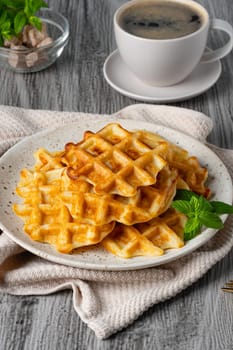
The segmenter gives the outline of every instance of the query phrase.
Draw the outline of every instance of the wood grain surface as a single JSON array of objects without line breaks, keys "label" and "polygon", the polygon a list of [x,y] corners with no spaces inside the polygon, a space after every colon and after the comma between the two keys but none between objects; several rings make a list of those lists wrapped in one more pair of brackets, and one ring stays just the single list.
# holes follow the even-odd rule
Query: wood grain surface
[{"label": "wood grain surface", "polygon": [[[216,265],[200,280],[175,297],[151,308],[130,326],[105,341],[98,340],[94,334],[80,319],[72,307],[72,292],[66,291],[48,296],[21,296],[0,295],[0,350],[74,350],[129,350],[171,350],[175,349],[190,350],[233,350],[233,295],[222,293],[221,288],[226,281],[233,278],[233,251]],[[54,65],[42,72],[31,74],[18,74],[8,71],[0,70],[0,104],[29,108],[100,113],[112,113],[126,106],[138,102],[121,95],[110,87],[104,79],[102,71],[104,60],[116,47],[113,34],[112,18],[115,10],[126,1],[118,0],[49,0],[49,5],[66,16],[70,22],[71,34],[69,43],[64,53]],[[222,60],[222,74],[215,86],[201,96],[185,101],[172,104],[201,111],[211,117],[214,123],[214,128],[208,140],[219,146],[233,149],[233,52]],[[205,6],[212,17],[221,18],[233,23],[233,7],[232,0],[199,0]],[[225,42],[226,36],[216,31],[210,38],[209,46],[214,47]]]}]

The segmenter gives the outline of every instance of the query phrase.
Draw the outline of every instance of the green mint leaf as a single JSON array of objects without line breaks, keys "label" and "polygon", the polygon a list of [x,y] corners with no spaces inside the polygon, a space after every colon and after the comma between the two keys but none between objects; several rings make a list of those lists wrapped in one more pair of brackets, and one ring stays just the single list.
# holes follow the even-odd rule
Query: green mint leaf
[{"label": "green mint leaf", "polygon": [[233,212],[233,206],[219,201],[211,201],[210,203],[213,209],[213,210],[215,213],[220,215],[225,214],[232,214]]},{"label": "green mint leaf", "polygon": [[28,18],[33,15],[33,12],[31,10],[30,2],[29,0],[25,0],[25,4],[24,11],[26,15]]},{"label": "green mint leaf", "polygon": [[188,190],[177,190],[176,196],[171,206],[177,210],[185,214],[188,218],[184,230],[184,240],[189,240],[193,238],[200,233],[202,226],[216,229],[220,229],[224,226],[222,221],[219,215],[226,214],[233,214],[233,206],[219,201],[213,201],[209,202],[207,199],[202,196],[199,196],[193,192]]},{"label": "green mint leaf", "polygon": [[18,12],[14,19],[14,29],[16,34],[19,34],[20,33],[27,22],[27,18],[23,10],[22,10]]},{"label": "green mint leaf", "polygon": [[45,1],[41,0],[30,0],[30,2],[31,10],[32,10],[34,14],[41,8],[44,7],[48,7],[47,3]]},{"label": "green mint leaf", "polygon": [[176,191],[175,200],[185,200],[190,201],[193,196],[198,197],[198,195],[193,192],[189,190],[181,189],[179,189]]},{"label": "green mint leaf", "polygon": [[19,9],[23,9],[24,7],[25,0],[3,0],[4,5],[10,8],[18,10]]},{"label": "green mint leaf", "polygon": [[[186,241],[192,239],[200,233],[202,225],[199,223],[198,223],[195,228],[196,229],[192,230],[189,232],[184,231],[184,240]],[[191,227],[191,224],[190,225]]]},{"label": "green mint leaf", "polygon": [[184,230],[185,233],[189,233],[193,231],[195,231],[199,228],[200,224],[199,220],[197,219],[199,218],[194,217],[189,219],[188,219],[185,225]]},{"label": "green mint leaf", "polygon": [[0,18],[0,29],[6,20],[7,22],[8,16],[8,15],[7,11],[4,10],[1,15]]},{"label": "green mint leaf", "polygon": [[48,7],[47,3],[45,1],[41,0],[25,0],[25,4],[24,11],[28,18],[35,15],[35,14],[40,8],[44,7]]},{"label": "green mint leaf", "polygon": [[210,228],[219,229],[223,228],[223,226],[224,226],[222,221],[217,214],[216,214],[212,212],[206,212],[202,211],[204,212],[200,212],[199,219],[200,223],[205,226]]},{"label": "green mint leaf", "polygon": [[13,35],[11,31],[7,30],[3,31],[2,30],[2,35],[4,38],[5,39],[10,40],[11,39]]},{"label": "green mint leaf", "polygon": [[10,20],[5,21],[2,25],[1,28],[2,33],[3,32],[6,31],[9,31],[11,27],[11,23]]},{"label": "green mint leaf", "polygon": [[13,23],[16,13],[16,11],[11,9],[12,8],[6,8],[5,11],[7,14],[7,20],[8,20],[12,21],[10,22]]},{"label": "green mint leaf", "polygon": [[0,46],[3,46],[4,44],[4,40],[1,34],[0,37]]},{"label": "green mint leaf", "polygon": [[42,27],[42,23],[40,19],[41,18],[39,18],[35,16],[31,16],[29,19],[30,24],[37,28],[37,29],[41,31]]},{"label": "green mint leaf", "polygon": [[200,196],[199,199],[199,206],[201,211],[208,211],[212,212],[213,211],[213,207],[212,206],[208,200],[202,196]]},{"label": "green mint leaf", "polygon": [[200,206],[199,199],[200,198],[196,197],[193,196],[190,201],[191,211],[192,211],[191,218],[192,216],[196,216],[198,215],[200,211]]},{"label": "green mint leaf", "polygon": [[191,215],[192,215],[192,208],[189,201],[183,200],[177,200],[173,201],[171,206],[177,210],[188,216]]}]

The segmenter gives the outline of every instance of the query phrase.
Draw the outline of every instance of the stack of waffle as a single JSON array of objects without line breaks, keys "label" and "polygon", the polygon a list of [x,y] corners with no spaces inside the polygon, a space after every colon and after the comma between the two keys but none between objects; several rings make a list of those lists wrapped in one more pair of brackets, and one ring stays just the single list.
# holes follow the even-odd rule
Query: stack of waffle
[{"label": "stack of waffle", "polygon": [[23,204],[13,204],[14,212],[24,220],[24,231],[34,240],[51,244],[60,252],[69,253],[79,247],[94,245],[100,245],[110,252],[122,258],[128,258],[136,256],[158,256],[164,254],[165,250],[184,246],[183,233],[186,217],[171,208],[171,203],[176,193],[177,188],[189,189],[205,196],[209,197],[209,189],[204,186],[208,175],[207,169],[201,167],[196,157],[191,157],[187,151],[169,142],[158,135],[142,130],[131,132],[126,130],[118,124],[112,123],[95,133],[86,130],[82,141],[76,144],[72,143],[66,144],[64,150],[51,153],[44,149],[37,150],[35,154],[36,161],[33,169],[22,169],[16,191],[17,195],[23,199]]}]

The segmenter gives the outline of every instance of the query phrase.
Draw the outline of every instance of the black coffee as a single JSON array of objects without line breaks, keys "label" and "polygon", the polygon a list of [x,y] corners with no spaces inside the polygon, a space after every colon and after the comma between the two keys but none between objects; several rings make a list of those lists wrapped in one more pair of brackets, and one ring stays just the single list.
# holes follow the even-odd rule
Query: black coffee
[{"label": "black coffee", "polygon": [[184,4],[175,3],[171,1],[159,1],[154,3],[150,1],[133,5],[122,13],[119,20],[120,26],[127,32],[136,36],[151,39],[170,39],[177,38],[188,35],[198,30],[202,26],[203,20],[201,13],[192,7]]}]

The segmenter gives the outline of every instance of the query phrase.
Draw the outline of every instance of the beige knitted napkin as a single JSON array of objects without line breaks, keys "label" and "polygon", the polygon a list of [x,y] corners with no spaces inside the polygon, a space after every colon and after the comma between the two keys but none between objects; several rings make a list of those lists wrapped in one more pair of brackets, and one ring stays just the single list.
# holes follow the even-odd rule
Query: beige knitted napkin
[{"label": "beige knitted napkin", "polygon": [[[84,270],[56,264],[42,259],[25,251],[7,237],[4,232],[0,237],[0,291],[17,295],[42,295],[56,292],[65,289],[72,289],[74,307],[82,320],[92,329],[98,338],[105,338],[130,324],[141,314],[151,306],[172,297],[201,277],[209,269],[229,252],[233,245],[233,220],[231,216],[226,222],[223,230],[215,235],[209,242],[191,254],[171,263],[159,267],[135,271],[125,271],[117,272]],[[20,139],[37,131],[54,125],[59,126],[78,121],[83,118],[87,118],[95,120],[104,118],[101,116],[79,113],[57,112],[22,109],[0,106],[0,150],[1,154]],[[165,125],[189,134],[204,142],[212,127],[212,121],[201,113],[186,109],[165,106],[139,105],[131,105],[112,116],[105,116],[110,121],[112,117],[147,121]],[[211,146],[228,167],[229,172],[233,175],[233,151],[221,149]]]}]

